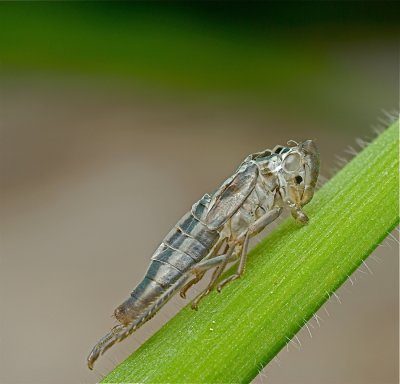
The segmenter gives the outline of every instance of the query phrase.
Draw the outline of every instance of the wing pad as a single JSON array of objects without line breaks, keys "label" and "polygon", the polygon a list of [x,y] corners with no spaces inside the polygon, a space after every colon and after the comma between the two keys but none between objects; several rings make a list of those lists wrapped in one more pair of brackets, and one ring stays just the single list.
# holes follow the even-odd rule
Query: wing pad
[{"label": "wing pad", "polygon": [[226,180],[213,196],[211,200],[208,212],[205,218],[205,223],[209,229],[215,230],[223,225],[234,215],[250,194],[255,187],[258,175],[258,168],[256,164],[252,162],[244,164],[233,176]]}]

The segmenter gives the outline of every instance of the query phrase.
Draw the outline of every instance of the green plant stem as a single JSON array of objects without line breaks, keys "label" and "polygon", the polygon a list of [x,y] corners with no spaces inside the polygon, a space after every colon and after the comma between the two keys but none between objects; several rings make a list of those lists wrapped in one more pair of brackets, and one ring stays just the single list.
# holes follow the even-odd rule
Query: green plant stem
[{"label": "green plant stem", "polygon": [[257,375],[260,369],[267,364],[304,325],[329,297],[358,267],[399,222],[398,175],[399,122],[390,127],[350,162],[319,191],[306,209],[311,221],[307,226],[301,226],[288,219],[274,231],[250,253],[246,272],[243,278],[227,286],[221,294],[213,293],[202,302],[197,313],[188,307],[182,310],[126,360],[104,378],[103,383],[119,382],[184,383],[248,382]]}]

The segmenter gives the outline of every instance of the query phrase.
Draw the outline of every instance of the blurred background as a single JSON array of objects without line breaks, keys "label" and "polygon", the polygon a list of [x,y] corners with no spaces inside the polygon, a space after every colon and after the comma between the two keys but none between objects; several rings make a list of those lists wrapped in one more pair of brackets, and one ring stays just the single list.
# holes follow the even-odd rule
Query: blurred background
[{"label": "blurred background", "polygon": [[[351,158],[343,151],[358,138],[372,138],[374,126],[385,126],[385,112],[398,109],[399,11],[397,2],[317,2],[194,3],[0,3],[0,194],[1,239],[0,294],[1,314],[0,383],[95,383],[150,336],[186,302],[176,297],[156,318],[100,359],[93,373],[87,370],[85,360],[94,343],[113,325],[112,310],[126,298],[145,272],[150,256],[169,229],[204,193],[213,191],[248,154],[292,140],[315,139],[320,147],[323,176],[329,178],[339,166],[338,156]],[[353,276],[354,286],[347,283],[338,291],[342,304],[333,301],[320,311],[321,327],[315,324],[311,338],[303,329],[301,351],[290,345],[254,381],[273,383],[398,383],[398,245],[389,239],[367,260],[373,276],[364,267]]]}]

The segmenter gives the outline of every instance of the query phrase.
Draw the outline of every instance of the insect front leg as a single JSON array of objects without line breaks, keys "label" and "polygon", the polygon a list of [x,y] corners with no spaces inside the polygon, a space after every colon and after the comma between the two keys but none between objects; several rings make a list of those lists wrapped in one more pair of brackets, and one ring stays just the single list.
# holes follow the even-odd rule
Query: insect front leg
[{"label": "insect front leg", "polygon": [[303,224],[307,224],[309,220],[309,219],[306,214],[302,211],[302,209],[296,206],[292,207],[291,208],[291,214],[295,220]]},{"label": "insect front leg", "polygon": [[255,221],[243,234],[239,236],[238,240],[243,239],[241,254],[236,272],[222,281],[217,288],[218,292],[221,292],[222,288],[227,284],[241,277],[245,270],[245,269],[249,239],[263,230],[266,226],[272,222],[279,216],[282,211],[282,208],[273,208],[268,212]]}]

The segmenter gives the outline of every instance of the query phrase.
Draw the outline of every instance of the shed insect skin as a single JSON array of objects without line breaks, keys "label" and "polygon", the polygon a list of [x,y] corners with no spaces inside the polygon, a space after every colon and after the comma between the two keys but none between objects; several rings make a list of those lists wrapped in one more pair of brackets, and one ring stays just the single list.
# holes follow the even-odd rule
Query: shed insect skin
[{"label": "shed insect skin", "polygon": [[[313,197],[319,173],[319,153],[315,144],[311,139],[298,144],[290,140],[287,146],[277,146],[272,150],[267,150],[249,155],[241,164],[235,173],[222,184],[211,196],[206,194],[192,206],[191,211],[184,215],[164,239],[151,258],[151,262],[143,279],[135,288],[128,299],[115,309],[114,314],[119,323],[95,345],[87,359],[88,369],[92,369],[98,357],[114,344],[124,339],[155,315],[160,308],[179,290],[181,297],[185,298],[187,290],[202,279],[207,271],[214,268],[209,284],[191,303],[192,308],[197,310],[200,300],[216,288],[220,292],[225,285],[241,277],[244,273],[249,239],[261,231],[278,217],[284,208],[288,209],[295,220],[304,224],[308,223],[308,218],[302,209]],[[229,262],[234,262],[237,266],[236,272],[216,284]]]}]

